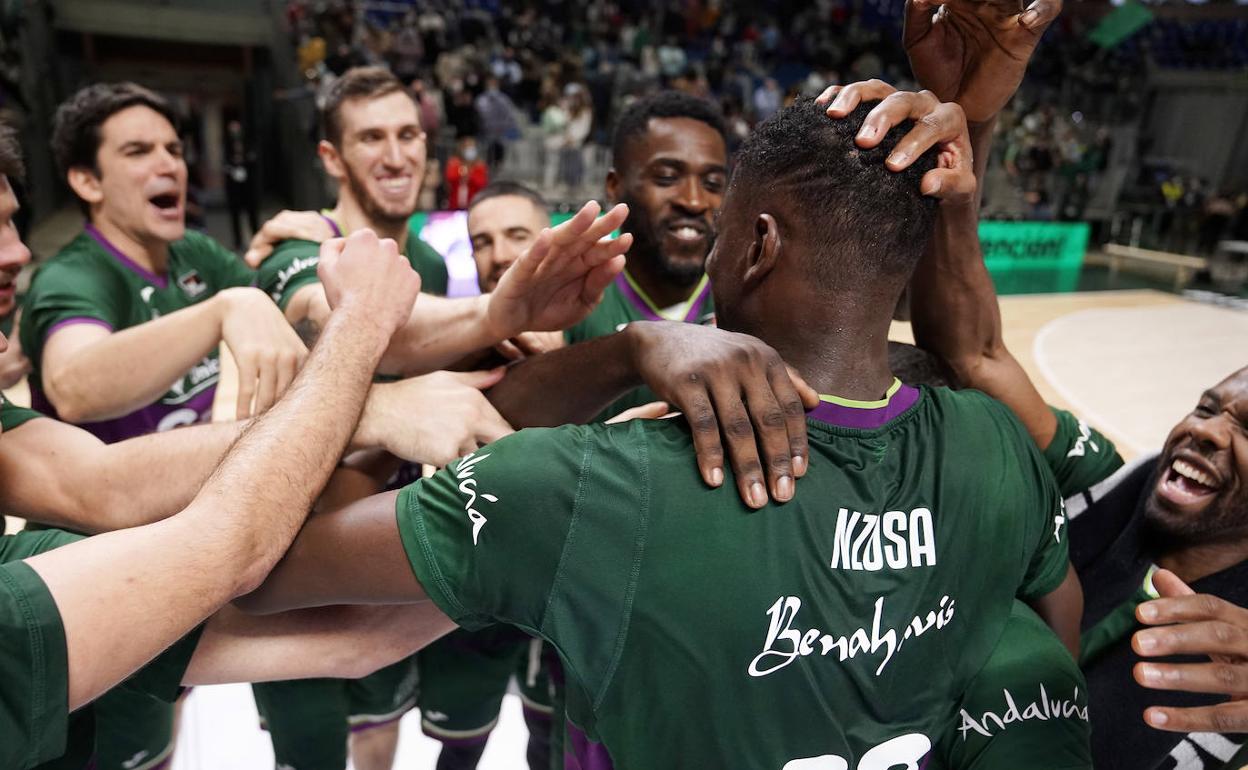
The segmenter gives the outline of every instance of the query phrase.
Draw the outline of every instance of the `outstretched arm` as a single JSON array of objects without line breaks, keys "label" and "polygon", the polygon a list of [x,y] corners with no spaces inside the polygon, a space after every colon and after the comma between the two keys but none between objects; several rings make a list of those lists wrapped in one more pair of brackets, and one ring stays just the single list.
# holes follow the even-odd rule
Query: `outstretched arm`
[{"label": "outstretched arm", "polygon": [[455,625],[430,601],[403,605],[339,606],[306,609],[265,616],[248,615],[229,605],[217,612],[205,626],[182,681],[187,686],[242,682],[280,681],[313,677],[360,678],[398,661],[454,629]]},{"label": "outstretched arm", "polygon": [[725,480],[724,463],[727,454],[741,497],[752,508],[762,507],[770,496],[781,503],[793,497],[795,480],[805,474],[810,459],[805,430],[805,409],[818,405],[818,395],[788,368],[772,348],[750,336],[680,322],[636,322],[617,333],[526,359],[512,366],[506,378],[489,392],[489,397],[505,418],[518,428],[586,422],[623,394],[644,383],[684,415],[691,427],[701,475],[707,484],[716,488]]},{"label": "outstretched arm", "polygon": [[283,399],[247,430],[187,509],[161,522],[87,539],[27,560],[46,585],[59,611],[66,638],[70,709],[79,707],[102,694],[193,628],[230,599],[255,587],[287,548],[353,432],[377,362],[392,332],[407,314],[418,288],[417,278],[391,240],[380,244],[370,231],[324,245],[320,273],[340,305],[309,362]]}]

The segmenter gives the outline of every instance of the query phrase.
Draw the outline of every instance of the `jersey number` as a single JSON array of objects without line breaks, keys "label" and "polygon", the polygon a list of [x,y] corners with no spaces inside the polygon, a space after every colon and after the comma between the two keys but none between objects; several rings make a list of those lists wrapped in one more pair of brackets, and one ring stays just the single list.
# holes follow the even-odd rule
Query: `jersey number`
[{"label": "jersey number", "polygon": [[[891,770],[899,765],[905,770],[919,770],[919,763],[931,750],[930,740],[922,734],[914,733],[895,737],[867,751],[857,765],[857,770]],[[781,770],[849,770],[848,760],[836,755],[822,755],[824,756],[795,759],[786,763]]]}]

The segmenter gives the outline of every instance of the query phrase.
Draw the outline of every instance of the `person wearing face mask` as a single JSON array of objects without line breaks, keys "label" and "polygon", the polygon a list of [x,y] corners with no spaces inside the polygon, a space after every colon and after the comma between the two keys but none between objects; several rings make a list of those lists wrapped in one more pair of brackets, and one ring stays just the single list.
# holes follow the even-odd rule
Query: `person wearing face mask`
[{"label": "person wearing face mask", "polygon": [[458,140],[456,153],[448,160],[445,177],[448,199],[448,208],[452,210],[463,210],[467,208],[480,190],[488,184],[489,178],[488,167],[480,155],[475,137],[468,136]]}]

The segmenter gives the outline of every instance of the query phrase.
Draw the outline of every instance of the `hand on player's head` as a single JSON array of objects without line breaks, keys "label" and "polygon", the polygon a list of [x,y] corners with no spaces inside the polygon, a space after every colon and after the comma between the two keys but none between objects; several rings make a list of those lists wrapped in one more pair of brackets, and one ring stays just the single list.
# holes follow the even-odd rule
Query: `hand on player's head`
[{"label": "hand on player's head", "polygon": [[1208,656],[1208,663],[1137,663],[1133,675],[1140,685],[1153,689],[1208,693],[1229,696],[1229,701],[1211,706],[1186,708],[1150,707],[1144,712],[1144,720],[1152,727],[1166,731],[1242,733],[1248,730],[1248,610],[1211,595],[1197,594],[1169,570],[1157,570],[1152,580],[1161,598],[1141,604],[1137,609],[1137,620],[1149,627],[1135,633],[1131,641],[1135,652],[1145,658],[1178,655]]},{"label": "hand on player's head", "polygon": [[924,175],[921,185],[922,193],[938,198],[943,204],[965,204],[973,201],[977,191],[972,153],[965,114],[957,104],[939,101],[930,91],[903,92],[882,81],[872,80],[842,86],[830,86],[816,101],[828,104],[827,113],[833,119],[843,119],[863,102],[881,100],[864,121],[856,139],[858,146],[868,149],[879,145],[889,131],[906,120],[913,120],[916,124],[896,145],[886,162],[887,167],[894,171],[901,171],[929,149],[936,146],[939,150],[937,167]]},{"label": "hand on player's head", "polygon": [[321,246],[318,274],[331,309],[361,313],[383,328],[393,332],[408,320],[420,289],[420,278],[406,258],[400,255],[393,239],[379,239],[372,230],[364,228],[345,238],[337,238],[326,241]]},{"label": "hand on player's head", "polygon": [[600,206],[592,200],[570,219],[553,228],[544,229],[533,243],[503,275],[489,300],[488,320],[494,335],[500,340],[514,337],[525,331],[559,331],[578,323],[596,307],[606,288],[624,268],[624,255],[632,243],[632,235],[625,234],[613,239],[608,236],[623,224],[628,214],[628,207],[620,203],[599,218]]}]

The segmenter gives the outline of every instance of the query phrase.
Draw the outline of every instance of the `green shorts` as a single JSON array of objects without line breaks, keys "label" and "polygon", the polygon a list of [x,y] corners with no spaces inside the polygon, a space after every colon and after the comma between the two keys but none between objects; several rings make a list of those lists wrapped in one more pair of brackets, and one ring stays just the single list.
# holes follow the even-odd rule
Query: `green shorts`
[{"label": "green shorts", "polygon": [[262,725],[269,733],[273,743],[276,763],[304,770],[342,770],[347,766],[348,734],[395,722],[416,705],[417,671],[415,657],[410,657],[360,679],[310,679],[253,684],[253,690]]},{"label": "green shorts", "polygon": [[63,625],[56,604],[42,579],[25,563],[15,562],[0,566],[0,683],[0,766],[23,768],[62,754],[65,746],[68,720],[68,658]]},{"label": "green shorts", "polygon": [[421,685],[419,702],[422,713],[422,730],[429,736],[444,743],[474,744],[484,742],[497,722],[503,698],[513,674],[518,683],[524,708],[532,715],[548,717],[552,711],[549,678],[541,656],[541,643],[510,627],[501,625],[474,632],[457,630],[418,652]]}]

